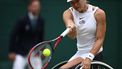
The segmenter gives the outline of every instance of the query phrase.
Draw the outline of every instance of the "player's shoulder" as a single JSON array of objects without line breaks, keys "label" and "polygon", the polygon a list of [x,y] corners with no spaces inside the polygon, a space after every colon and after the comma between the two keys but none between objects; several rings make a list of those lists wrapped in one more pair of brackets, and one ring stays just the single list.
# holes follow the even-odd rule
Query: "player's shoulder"
[{"label": "player's shoulder", "polygon": [[104,10],[100,8],[98,8],[95,13],[96,16],[105,16],[106,15]]},{"label": "player's shoulder", "polygon": [[69,8],[67,9],[63,12],[63,15],[67,14],[71,14],[71,10]]},{"label": "player's shoulder", "polygon": [[96,11],[96,14],[101,15],[103,15],[104,14],[105,16],[105,11],[102,9],[98,8]]},{"label": "player's shoulder", "polygon": [[95,14],[99,14],[97,15],[103,14],[101,15],[105,14],[105,11],[99,7],[94,5],[88,4],[93,7],[92,8],[93,12],[97,7],[97,11],[96,9]]},{"label": "player's shoulder", "polygon": [[106,15],[103,9],[98,8],[94,14],[97,21],[102,21],[100,20],[105,21],[106,19]]},{"label": "player's shoulder", "polygon": [[[97,6],[92,5],[92,9],[95,10],[95,12],[94,14],[96,19],[105,19],[106,17],[105,11],[99,7]],[[96,10],[95,10],[96,9]]]}]

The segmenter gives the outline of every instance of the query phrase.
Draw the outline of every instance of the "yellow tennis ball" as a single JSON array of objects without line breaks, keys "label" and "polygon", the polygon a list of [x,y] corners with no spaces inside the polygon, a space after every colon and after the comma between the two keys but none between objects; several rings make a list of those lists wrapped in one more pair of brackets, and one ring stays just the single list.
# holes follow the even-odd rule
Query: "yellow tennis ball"
[{"label": "yellow tennis ball", "polygon": [[47,48],[43,50],[43,55],[47,57],[50,56],[51,52],[50,49]]}]

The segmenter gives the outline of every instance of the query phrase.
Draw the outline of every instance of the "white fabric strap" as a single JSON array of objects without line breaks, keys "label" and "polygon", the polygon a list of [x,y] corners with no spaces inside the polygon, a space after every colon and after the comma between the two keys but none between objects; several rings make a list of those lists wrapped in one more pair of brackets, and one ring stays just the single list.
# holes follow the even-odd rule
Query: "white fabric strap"
[{"label": "white fabric strap", "polygon": [[95,11],[100,7],[95,7],[94,11],[93,12],[93,13],[97,12]]},{"label": "white fabric strap", "polygon": [[93,60],[95,56],[91,53],[87,53],[89,54],[85,57],[88,58],[92,61]]}]

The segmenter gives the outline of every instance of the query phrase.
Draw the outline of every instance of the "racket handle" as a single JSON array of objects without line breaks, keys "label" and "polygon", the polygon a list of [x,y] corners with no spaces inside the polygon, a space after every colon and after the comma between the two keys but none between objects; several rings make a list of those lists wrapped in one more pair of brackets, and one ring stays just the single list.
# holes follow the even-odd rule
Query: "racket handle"
[{"label": "racket handle", "polygon": [[64,37],[70,32],[70,28],[67,28],[60,36]]}]

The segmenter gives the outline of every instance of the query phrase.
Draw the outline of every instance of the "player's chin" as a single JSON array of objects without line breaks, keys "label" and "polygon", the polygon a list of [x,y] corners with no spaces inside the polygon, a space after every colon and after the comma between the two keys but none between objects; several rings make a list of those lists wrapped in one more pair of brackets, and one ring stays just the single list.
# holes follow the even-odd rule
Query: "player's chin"
[{"label": "player's chin", "polygon": [[79,12],[83,12],[84,10],[84,8],[80,7],[79,7],[74,10],[77,10]]},{"label": "player's chin", "polygon": [[82,9],[79,8],[75,9],[79,12],[82,12]]}]

